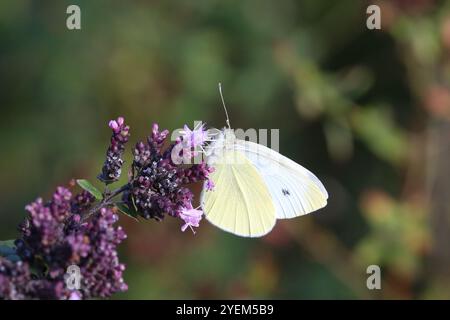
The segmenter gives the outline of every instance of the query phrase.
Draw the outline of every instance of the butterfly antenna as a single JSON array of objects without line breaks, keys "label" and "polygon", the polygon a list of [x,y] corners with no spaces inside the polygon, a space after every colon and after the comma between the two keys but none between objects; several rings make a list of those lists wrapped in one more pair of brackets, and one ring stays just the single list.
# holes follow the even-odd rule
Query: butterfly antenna
[{"label": "butterfly antenna", "polygon": [[227,110],[223,96],[222,90],[222,86],[220,82],[219,82],[218,86],[221,99],[223,107],[225,111],[226,116],[226,120],[227,126],[228,126],[230,130],[231,128],[231,127]]}]

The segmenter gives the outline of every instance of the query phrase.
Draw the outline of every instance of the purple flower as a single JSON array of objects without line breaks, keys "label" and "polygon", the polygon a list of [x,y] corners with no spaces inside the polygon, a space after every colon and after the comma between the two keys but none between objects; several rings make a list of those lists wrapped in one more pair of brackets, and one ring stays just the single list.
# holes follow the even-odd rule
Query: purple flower
[{"label": "purple flower", "polygon": [[[202,210],[192,208],[193,194],[187,186],[192,183],[205,182],[208,190],[214,187],[208,176],[214,170],[203,161],[192,165],[174,162],[172,156],[174,151],[184,158],[192,158],[196,154],[190,150],[198,148],[203,149],[203,144],[209,140],[203,125],[197,126],[192,130],[185,126],[183,136],[167,146],[168,130],[160,130],[157,124],[153,124],[151,133],[145,142],[138,142],[133,151],[134,156],[128,183],[114,191],[104,192],[101,200],[93,206],[96,200],[91,193],[84,191],[74,195],[66,187],[58,187],[49,202],[39,198],[26,206],[27,216],[19,226],[20,235],[7,259],[0,256],[0,299],[75,299],[104,298],[128,289],[122,275],[126,266],[119,261],[117,247],[127,237],[121,226],[115,227],[118,217],[113,206],[117,196],[123,192],[122,199],[129,209],[135,211],[143,218],[161,220],[166,215],[178,217],[185,222],[181,228],[183,232],[189,227],[195,234],[194,227],[198,227],[203,215]],[[107,184],[119,180],[123,163],[122,155],[129,137],[129,129],[123,117],[108,122],[112,132],[111,142],[99,179]],[[75,265],[79,268],[81,278],[79,290],[73,291],[66,284],[68,267]],[[176,148],[188,145],[188,150]]]},{"label": "purple flower", "polygon": [[193,183],[201,181],[208,181],[209,179],[208,178],[209,174],[213,172],[214,168],[207,165],[206,162],[203,162],[199,164],[195,164],[188,168],[181,167],[180,166],[178,171],[177,169],[177,174],[182,183],[187,184]]},{"label": "purple flower", "polygon": [[120,177],[122,168],[124,162],[122,158],[125,149],[125,145],[128,141],[130,135],[129,132],[130,127],[126,125],[123,117],[120,117],[116,120],[112,120],[109,122],[109,126],[112,130],[113,133],[111,138],[111,142],[106,154],[106,159],[102,169],[102,173],[97,177],[102,181],[107,184],[117,181]]},{"label": "purple flower", "polygon": [[209,178],[206,182],[206,189],[207,191],[211,191],[213,190],[215,186],[213,181],[210,179]]},{"label": "purple flower", "polygon": [[4,258],[0,257],[0,299],[12,300],[33,299],[63,299],[66,293],[63,282],[58,280],[56,281],[52,281],[45,279],[37,279],[36,275],[32,275],[30,268],[28,263],[20,261],[16,262],[12,262]]},{"label": "purple flower", "polygon": [[[81,276],[81,287],[79,291],[80,297],[87,298],[108,297],[117,292],[128,290],[123,278],[123,273],[125,266],[118,260],[117,247],[127,236],[121,227],[113,227],[119,218],[111,208],[103,208],[87,222],[82,221],[80,214],[71,212],[73,208],[79,209],[86,199],[81,193],[73,198],[68,188],[58,187],[50,202],[46,203],[40,198],[26,207],[29,214],[24,223],[20,224],[21,237],[15,241],[16,251],[22,261],[14,263],[0,257],[0,299],[66,299],[75,297],[73,292],[66,287],[64,279],[67,268],[74,264],[80,268]],[[30,265],[35,270],[31,273]]]},{"label": "purple flower", "polygon": [[204,129],[205,125],[200,122],[195,126],[193,130],[192,130],[186,125],[184,125],[184,129],[180,132],[182,140],[186,143],[188,147],[194,148],[201,147],[207,142],[210,141],[207,130]]},{"label": "purple flower", "polygon": [[122,117],[120,117],[116,120],[111,120],[108,125],[112,129],[114,133],[120,133],[123,125],[124,125],[124,118]]},{"label": "purple flower", "polygon": [[178,145],[175,154],[171,155],[176,158],[177,158],[176,162],[183,162],[189,164],[191,158],[195,157],[201,152],[205,152],[203,147],[207,142],[211,141],[210,137],[207,130],[205,130],[205,125],[200,122],[191,130],[186,124],[180,132],[181,134],[177,141]]},{"label": "purple flower", "polygon": [[201,221],[203,213],[201,210],[196,209],[192,208],[192,205],[190,205],[186,208],[182,206],[179,216],[185,223],[181,228],[182,233],[183,232],[184,232],[189,226],[194,234],[195,234],[193,227],[199,227],[199,222]]},{"label": "purple flower", "polygon": [[163,148],[169,134],[169,130],[164,130],[160,131],[158,125],[154,124],[152,128],[152,133],[147,139],[146,143],[139,141],[134,150],[134,160],[132,166],[132,175],[130,178],[130,189],[123,196],[123,200],[129,208],[137,211],[137,213],[146,219],[152,218],[160,221],[167,214],[174,217],[178,217],[183,208],[189,208],[193,199],[193,194],[187,187],[188,184],[207,180],[208,176],[212,169],[203,161],[199,164],[195,164],[191,166],[175,163],[172,158],[172,151],[178,146],[182,144],[183,139],[190,139],[195,142],[196,146],[201,146],[206,140],[206,136],[203,135],[204,131],[203,126],[201,126],[192,131],[187,128],[184,138],[179,139],[165,148]]},{"label": "purple flower", "polygon": [[86,211],[92,207],[92,205],[95,201],[95,197],[90,193],[84,190],[83,191],[74,196],[71,202],[71,212],[80,214]]},{"label": "purple flower", "polygon": [[119,262],[117,251],[117,245],[121,243],[126,238],[126,234],[120,226],[116,228],[113,226],[118,220],[118,216],[110,209],[106,208],[102,208],[99,214],[93,217],[84,230],[84,236],[88,237],[91,248],[86,257],[82,258],[78,265],[81,271],[82,279],[81,289],[80,290],[85,298],[96,297],[108,297],[117,292],[126,291],[128,288],[123,279],[123,273],[125,266]]},{"label": "purple flower", "polygon": [[70,293],[68,300],[81,300],[82,298],[82,297],[81,293],[77,291],[74,291]]},{"label": "purple flower", "polygon": [[27,290],[31,277],[28,265],[20,261],[18,262],[12,262],[5,258],[0,257],[0,299],[14,300],[18,300],[26,298]]},{"label": "purple flower", "polygon": [[169,133],[169,131],[167,130],[159,131],[159,125],[155,123],[152,126],[152,132],[151,136],[149,136],[147,140],[148,144],[153,152],[160,152],[163,145]]}]

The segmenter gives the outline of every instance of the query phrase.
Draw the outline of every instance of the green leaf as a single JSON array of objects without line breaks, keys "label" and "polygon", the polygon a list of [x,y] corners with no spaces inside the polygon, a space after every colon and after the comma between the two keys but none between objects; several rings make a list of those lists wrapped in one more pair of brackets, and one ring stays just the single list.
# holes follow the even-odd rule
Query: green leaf
[{"label": "green leaf", "polygon": [[5,246],[14,248],[15,246],[14,241],[15,243],[15,239],[10,240],[0,241],[0,246]]},{"label": "green leaf", "polygon": [[77,183],[81,188],[85,190],[91,194],[98,200],[102,200],[103,197],[101,192],[88,181],[83,179],[79,179],[78,178]]},{"label": "green leaf", "polygon": [[0,256],[5,257],[12,256],[10,255],[15,255],[16,253],[14,242],[16,240],[9,240],[5,241],[0,241]]},{"label": "green leaf", "polygon": [[125,205],[121,203],[117,203],[116,205],[120,212],[133,219],[137,221],[140,221],[136,218],[138,217],[138,213],[134,210],[129,208]]},{"label": "green leaf", "polygon": [[391,109],[386,108],[381,105],[355,110],[352,114],[352,121],[353,127],[358,137],[365,142],[372,152],[380,158],[390,162],[396,165],[403,163],[408,154],[408,137],[405,131],[395,123]]},{"label": "green leaf", "polygon": [[18,255],[14,254],[9,255],[4,257],[12,262],[17,262],[21,260],[21,259]]},{"label": "green leaf", "polygon": [[135,203],[135,199],[133,195],[131,195],[132,202],[134,210],[136,213],[136,215],[138,210],[136,204]]}]

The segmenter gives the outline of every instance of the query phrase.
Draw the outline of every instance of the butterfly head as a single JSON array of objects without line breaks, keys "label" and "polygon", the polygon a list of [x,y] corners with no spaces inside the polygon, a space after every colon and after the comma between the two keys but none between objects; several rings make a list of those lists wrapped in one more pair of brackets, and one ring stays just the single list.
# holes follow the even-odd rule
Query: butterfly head
[{"label": "butterfly head", "polygon": [[221,129],[223,130],[218,130],[210,135],[214,138],[212,138],[212,142],[206,149],[206,153],[205,153],[208,158],[216,157],[222,155],[223,151],[227,149],[232,149],[236,141],[236,137],[233,130],[228,128]]},{"label": "butterfly head", "polygon": [[223,128],[222,135],[224,140],[224,144],[225,148],[230,148],[235,144],[236,138],[235,134],[233,129],[225,128],[224,130]]}]

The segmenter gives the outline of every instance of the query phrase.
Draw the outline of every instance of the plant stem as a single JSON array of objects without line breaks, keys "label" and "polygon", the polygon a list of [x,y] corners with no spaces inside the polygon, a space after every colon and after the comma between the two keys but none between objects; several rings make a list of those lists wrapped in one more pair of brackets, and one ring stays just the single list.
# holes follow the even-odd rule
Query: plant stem
[{"label": "plant stem", "polygon": [[85,221],[94,214],[101,209],[106,206],[110,205],[111,203],[110,201],[115,197],[125,191],[129,189],[130,185],[129,183],[111,192],[100,201],[102,202],[99,203],[84,215],[82,220]]}]

